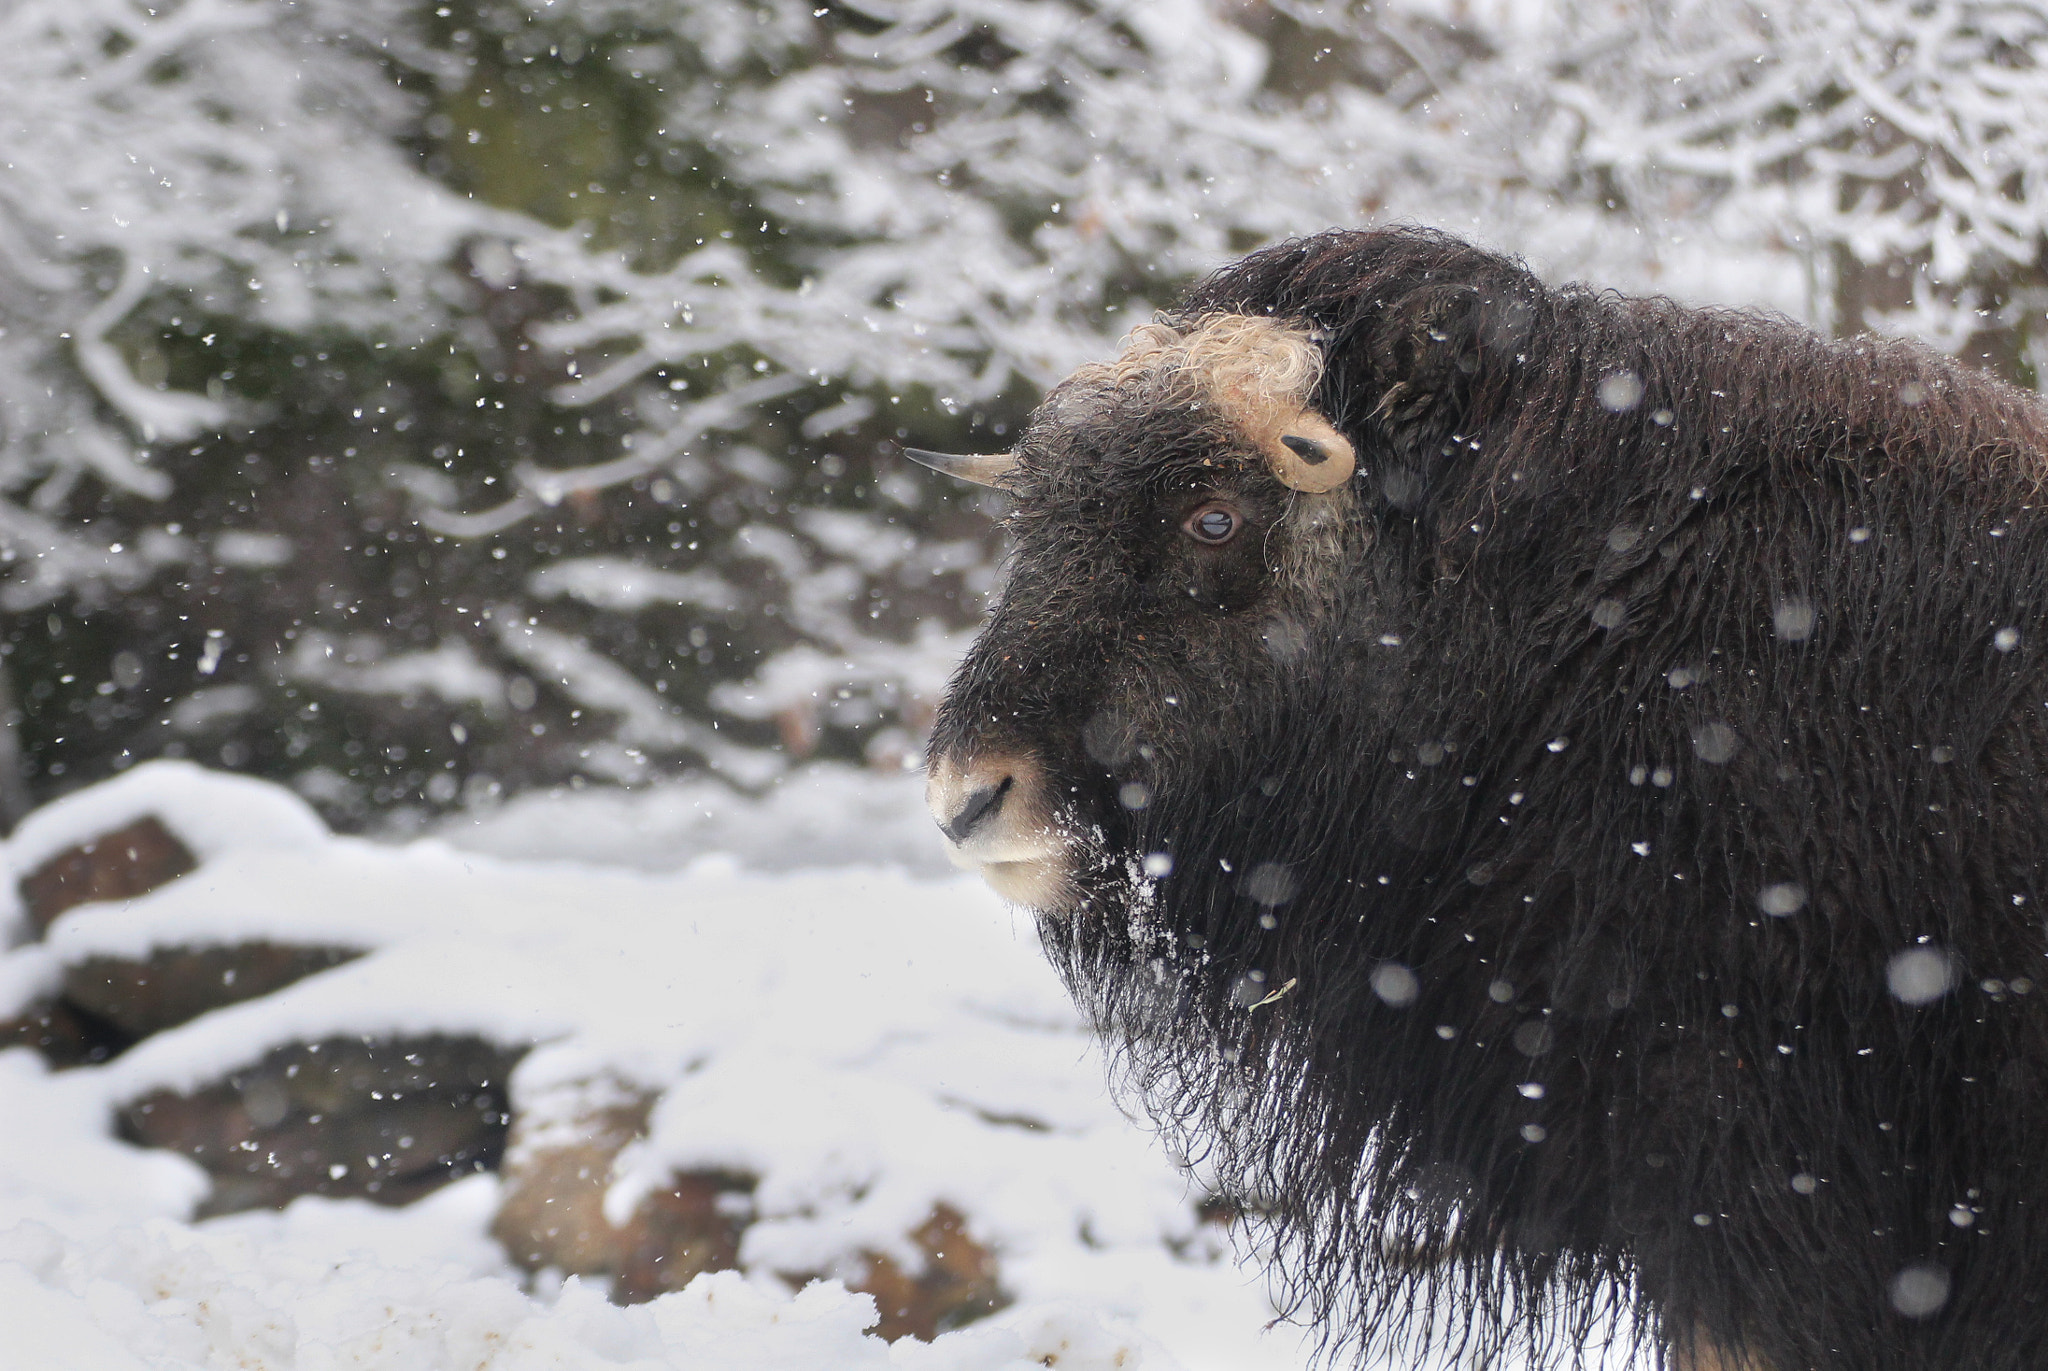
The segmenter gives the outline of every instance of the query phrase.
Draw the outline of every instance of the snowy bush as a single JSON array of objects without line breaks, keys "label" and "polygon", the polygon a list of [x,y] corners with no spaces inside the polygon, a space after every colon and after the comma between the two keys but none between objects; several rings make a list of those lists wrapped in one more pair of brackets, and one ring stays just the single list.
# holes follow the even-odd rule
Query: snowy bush
[{"label": "snowy bush", "polygon": [[[2037,3],[1924,4],[1911,0],[1843,0],[1785,8],[1730,0],[1679,0],[1675,3],[1590,7],[1557,5],[1529,44],[1514,44],[1519,78],[1471,85],[1530,128],[1520,159],[1534,183],[1562,199],[1603,204],[1635,222],[1779,254],[1806,278],[1796,310],[1840,334],[1870,329],[1915,334],[2030,386],[2039,384],[2047,340],[2048,280],[2041,265],[2048,214],[2048,131],[2038,114],[2048,103],[2048,9]],[[1724,266],[1705,295],[1740,302],[1755,295]]]},{"label": "snowy bush", "polygon": [[758,787],[810,754],[887,767],[915,762],[924,714],[990,579],[992,537],[977,499],[903,468],[895,445],[999,448],[1036,393],[1212,265],[1288,233],[1390,218],[1427,219],[1524,252],[1544,271],[1806,314],[1829,327],[1914,330],[2033,380],[2041,340],[2041,6],[1832,0],[1783,13],[1739,0],[1582,6],[1543,1],[1102,5],[1091,1],[294,0],[19,0],[0,20],[0,548],[8,672],[23,764],[0,757],[0,809],[163,754],[286,778],[340,823],[394,822],[540,784],[649,781],[694,769]]}]

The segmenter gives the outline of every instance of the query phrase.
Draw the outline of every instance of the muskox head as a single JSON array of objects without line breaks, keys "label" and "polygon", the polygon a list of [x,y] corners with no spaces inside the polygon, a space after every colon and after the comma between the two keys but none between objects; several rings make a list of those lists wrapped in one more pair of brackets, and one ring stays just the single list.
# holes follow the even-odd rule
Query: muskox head
[{"label": "muskox head", "polygon": [[1152,323],[1133,332],[1116,361],[1082,369],[1051,392],[1010,455],[962,460],[914,453],[938,468],[1007,489],[1015,499],[1008,587],[943,706],[933,740],[928,801],[958,863],[980,871],[1004,896],[1043,911],[1076,911],[1145,868],[1118,862],[1127,819],[1175,781],[1175,763],[1193,741],[1241,726],[1244,713],[1278,690],[1336,610],[1365,537],[1351,483],[1358,466],[1353,444],[1320,407],[1323,352],[1310,327],[1272,318],[1215,313]]},{"label": "muskox head", "polygon": [[[929,805],[955,860],[1040,916],[1048,950],[1163,1120],[1233,1202],[1255,1207],[1282,1242],[1317,1246],[1301,1289],[1326,1314],[1351,1290],[1389,1291],[1361,1274],[1424,1270],[1411,1256],[1452,1251],[1486,1177],[1464,1158],[1373,1148],[1408,1080],[1353,1079],[1347,1066],[1385,1059],[1440,1073],[1439,1003],[1468,1000],[1534,1052],[1550,1040],[1535,1008],[1487,998],[1495,963],[1440,976],[1421,945],[1444,925],[1433,914],[1465,805],[1506,795],[1510,764],[1490,765],[1483,787],[1463,784],[1459,762],[1475,740],[1471,706],[1508,693],[1455,670],[1448,688],[1430,667],[1492,599],[1484,582],[1453,591],[1469,544],[1456,540],[1482,440],[1462,427],[1483,402],[1507,425],[1516,411],[1501,400],[1542,297],[1519,266],[1432,234],[1349,235],[1263,255],[1206,285],[1179,311],[1133,331],[1114,360],[1081,369],[1050,392],[1007,455],[920,460],[1009,494],[1007,572],[983,632],[956,674],[930,738]],[[1612,961],[1570,1000],[1605,1003],[1626,976]],[[1373,1304],[1327,1319],[1325,1332],[1386,1321]],[[1487,658],[1483,675],[1512,677],[1526,665],[1512,652]],[[1486,1083],[1521,1101],[1499,1075],[1530,1070],[1513,1052]],[[1319,251],[1328,294],[1301,260]]]}]

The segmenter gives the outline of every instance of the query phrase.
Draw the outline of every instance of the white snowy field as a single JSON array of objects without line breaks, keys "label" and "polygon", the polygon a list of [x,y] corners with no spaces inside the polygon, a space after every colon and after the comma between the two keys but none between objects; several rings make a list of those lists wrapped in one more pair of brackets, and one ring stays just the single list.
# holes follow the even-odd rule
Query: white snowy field
[{"label": "white snowy field", "polygon": [[[970,880],[871,865],[766,872],[713,856],[664,872],[652,850],[629,851],[610,800],[525,810],[467,837],[503,852],[522,823],[547,860],[513,860],[433,838],[397,846],[332,835],[289,791],[176,763],[152,763],[36,813],[0,851],[16,879],[65,847],[154,813],[201,859],[199,869],[138,899],[73,908],[40,940],[0,953],[0,1019],[50,989],[67,961],[258,937],[370,947],[366,957],[158,1034],[105,1064],[54,1073],[26,1047],[0,1052],[0,1371],[166,1371],[170,1368],[493,1368],[931,1368],[1291,1368],[1308,1360],[1299,1329],[1278,1324],[1257,1270],[1241,1267],[1159,1145],[1105,1093],[1102,1062],[1020,918]],[[116,1141],[110,1123],[117,1106],[157,1087],[189,1088],[253,1063],[273,1046],[342,1035],[441,1032],[536,1046],[512,1076],[513,1109],[570,1081],[598,1078],[663,1092],[646,1139],[620,1156],[607,1205],[620,1216],[674,1168],[719,1167],[760,1177],[738,1270],[640,1306],[612,1307],[596,1283],[519,1273],[485,1232],[502,1188],[496,1175],[472,1175],[403,1210],[309,1196],[285,1209],[190,1221],[208,1181],[191,1161]],[[918,1261],[904,1237],[942,1200],[968,1216],[973,1237],[995,1251],[1010,1307],[928,1344],[871,1337],[873,1301],[829,1282],[794,1292],[775,1272],[827,1269],[862,1248]],[[833,794],[783,802],[800,831],[803,806],[858,799],[872,806],[877,853],[903,841],[917,782],[842,781]],[[565,859],[585,829],[609,863]]]}]

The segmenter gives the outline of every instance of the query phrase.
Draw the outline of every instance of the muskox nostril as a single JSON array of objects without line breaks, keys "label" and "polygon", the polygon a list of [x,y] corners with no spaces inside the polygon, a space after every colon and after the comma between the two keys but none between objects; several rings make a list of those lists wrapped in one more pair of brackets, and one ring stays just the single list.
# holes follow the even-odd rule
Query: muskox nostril
[{"label": "muskox nostril", "polygon": [[958,812],[948,821],[941,824],[942,831],[956,844],[964,843],[976,827],[999,810],[1014,784],[1014,777],[1005,777],[999,784],[978,789],[968,795]]}]

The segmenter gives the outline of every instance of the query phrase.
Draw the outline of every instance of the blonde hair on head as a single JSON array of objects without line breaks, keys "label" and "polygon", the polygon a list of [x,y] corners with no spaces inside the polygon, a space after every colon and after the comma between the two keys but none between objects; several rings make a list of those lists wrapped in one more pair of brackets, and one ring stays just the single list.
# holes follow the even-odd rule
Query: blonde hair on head
[{"label": "blonde hair on head", "polygon": [[1124,337],[1116,360],[1079,370],[1075,378],[1119,388],[1154,378],[1190,381],[1255,432],[1270,426],[1256,417],[1296,413],[1305,408],[1323,374],[1323,354],[1305,329],[1269,317],[1219,313],[1179,322],[1161,318],[1139,325]]}]

